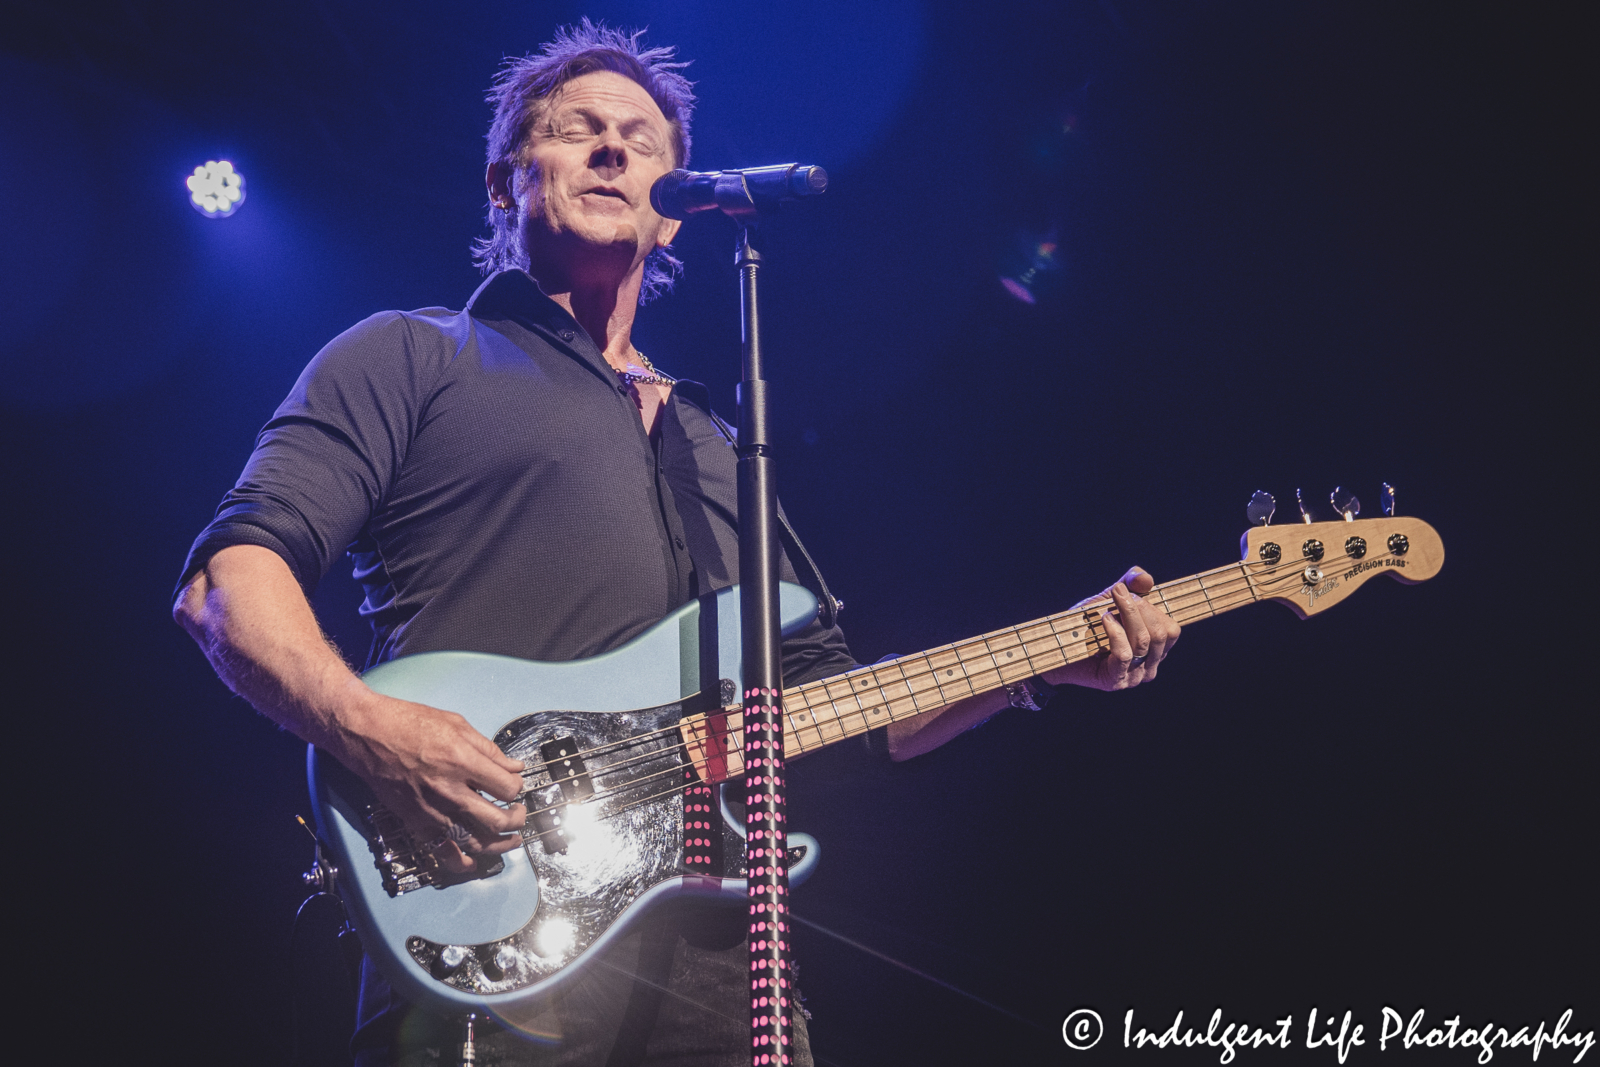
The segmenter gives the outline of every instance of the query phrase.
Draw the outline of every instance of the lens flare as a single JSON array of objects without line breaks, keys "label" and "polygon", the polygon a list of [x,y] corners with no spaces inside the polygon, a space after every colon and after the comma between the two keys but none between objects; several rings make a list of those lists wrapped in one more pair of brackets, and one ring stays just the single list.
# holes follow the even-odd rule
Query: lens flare
[{"label": "lens flare", "polygon": [[559,917],[553,917],[543,922],[536,934],[536,946],[541,956],[557,958],[563,957],[571,950],[576,938],[576,928],[570,920]]},{"label": "lens flare", "polygon": [[791,913],[796,922],[905,971],[919,978],[957,994],[1016,1021],[1037,1029],[1048,1029],[1033,1021],[918,969],[894,957],[798,915]]},{"label": "lens flare", "polygon": [[1001,275],[1000,282],[1009,294],[1029,306],[1037,303],[1036,287],[1041,274],[1059,269],[1060,265],[1056,255],[1058,246],[1055,236],[1053,233],[1045,236],[1025,239],[1022,243],[1023,258],[1028,266],[1014,275]]}]

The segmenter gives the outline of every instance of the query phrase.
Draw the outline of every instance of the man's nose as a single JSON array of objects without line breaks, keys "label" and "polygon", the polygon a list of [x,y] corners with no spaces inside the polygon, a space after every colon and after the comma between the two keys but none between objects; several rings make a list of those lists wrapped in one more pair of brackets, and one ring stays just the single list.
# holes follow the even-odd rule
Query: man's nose
[{"label": "man's nose", "polygon": [[626,145],[619,137],[606,136],[591,155],[590,167],[608,179],[616,176],[625,171],[628,164],[628,155]]}]

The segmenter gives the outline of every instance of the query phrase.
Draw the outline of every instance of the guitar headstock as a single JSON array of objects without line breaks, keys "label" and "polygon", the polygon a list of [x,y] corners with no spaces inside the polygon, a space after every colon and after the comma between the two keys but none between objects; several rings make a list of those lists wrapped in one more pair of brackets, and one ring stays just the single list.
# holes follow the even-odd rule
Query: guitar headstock
[{"label": "guitar headstock", "polygon": [[[1420,519],[1389,514],[1381,518],[1358,519],[1359,501],[1342,490],[1334,490],[1334,507],[1346,516],[1342,520],[1267,525],[1273,512],[1270,495],[1257,493],[1248,512],[1251,521],[1260,523],[1242,536],[1241,551],[1253,588],[1260,598],[1280,601],[1304,619],[1340,602],[1367,581],[1383,573],[1409,585],[1426,580],[1440,572],[1445,551],[1437,531]],[[1392,491],[1385,485],[1385,510],[1392,510]],[[1301,517],[1310,518],[1309,509],[1300,501]]]}]

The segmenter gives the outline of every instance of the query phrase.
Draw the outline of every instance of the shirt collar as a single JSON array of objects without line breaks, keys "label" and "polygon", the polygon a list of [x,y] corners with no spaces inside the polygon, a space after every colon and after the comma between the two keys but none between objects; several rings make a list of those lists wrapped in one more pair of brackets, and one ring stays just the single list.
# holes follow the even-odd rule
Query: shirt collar
[{"label": "shirt collar", "polygon": [[480,319],[490,319],[508,317],[520,319],[552,329],[560,327],[580,328],[561,307],[545,295],[531,276],[519,269],[509,269],[493,273],[480,285],[467,304],[467,310]]},{"label": "shirt collar", "polygon": [[493,274],[482,283],[467,304],[466,310],[475,318],[485,321],[508,319],[539,335],[548,342],[565,348],[591,367],[610,385],[615,385],[612,370],[587,332],[558,304],[545,295],[531,276],[521,269],[508,269]]}]

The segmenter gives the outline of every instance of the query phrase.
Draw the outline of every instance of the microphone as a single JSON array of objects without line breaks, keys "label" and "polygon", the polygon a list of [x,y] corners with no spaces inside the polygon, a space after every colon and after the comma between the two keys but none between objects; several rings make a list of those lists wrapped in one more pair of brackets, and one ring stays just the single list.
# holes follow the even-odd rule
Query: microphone
[{"label": "microphone", "polygon": [[782,164],[761,167],[709,172],[693,172],[679,168],[659,179],[651,187],[650,203],[662,217],[683,220],[694,214],[716,210],[741,220],[775,212],[781,202],[823,193],[827,186],[827,173],[819,166]]}]

